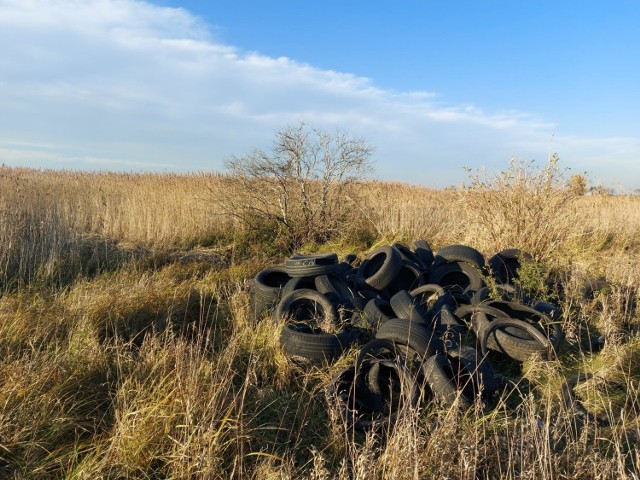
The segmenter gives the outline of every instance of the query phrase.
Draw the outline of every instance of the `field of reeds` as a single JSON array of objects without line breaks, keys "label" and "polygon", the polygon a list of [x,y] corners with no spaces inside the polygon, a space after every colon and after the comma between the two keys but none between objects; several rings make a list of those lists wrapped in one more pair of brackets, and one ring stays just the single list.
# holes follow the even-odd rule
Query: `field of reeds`
[{"label": "field of reeds", "polygon": [[[567,344],[555,360],[530,359],[514,374],[523,381],[486,407],[462,413],[428,404],[405,412],[387,435],[353,433],[325,404],[323,391],[334,375],[354,360],[355,350],[328,366],[305,368],[291,362],[279,348],[279,330],[271,321],[251,322],[248,286],[259,269],[282,262],[290,253],[265,232],[251,232],[238,219],[227,216],[230,185],[222,175],[84,173],[0,167],[0,478],[120,479],[125,478],[386,479],[390,478],[511,479],[640,479],[640,399],[640,332],[640,197],[580,195],[557,182],[558,171],[514,166],[499,175],[472,173],[465,187],[437,190],[397,183],[366,181],[357,183],[358,205],[343,231],[322,244],[310,241],[299,248],[306,252],[366,253],[378,244],[426,239],[434,249],[456,242],[473,246],[487,257],[506,247],[519,247],[533,254],[538,263],[523,283],[536,295],[549,283],[561,290],[543,293],[560,306]],[[578,371],[595,374],[578,392],[586,406],[609,420],[607,427],[582,421],[560,401],[563,380]],[[579,293],[586,279],[607,278],[611,287],[588,300]],[[606,335],[605,347],[595,354],[580,347],[583,333]]]}]

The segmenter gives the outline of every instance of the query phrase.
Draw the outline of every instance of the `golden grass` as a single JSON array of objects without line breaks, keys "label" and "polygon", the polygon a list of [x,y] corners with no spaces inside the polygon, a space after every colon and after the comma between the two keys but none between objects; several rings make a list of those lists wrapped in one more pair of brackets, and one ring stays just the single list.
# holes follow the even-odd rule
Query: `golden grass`
[{"label": "golden grass", "polygon": [[[490,410],[462,414],[429,406],[405,412],[387,438],[354,434],[325,408],[323,390],[336,371],[353,361],[354,350],[327,368],[306,370],[290,362],[279,349],[277,328],[268,321],[251,324],[246,283],[263,266],[283,259],[265,257],[269,244],[242,247],[240,225],[216,213],[221,183],[216,175],[127,174],[38,171],[2,167],[0,175],[0,478],[254,478],[259,479],[512,478],[636,478],[640,461],[636,446],[640,435],[640,340],[636,307],[640,282],[640,197],[586,196],[559,202],[506,191],[456,189],[439,191],[397,183],[365,182],[360,185],[364,202],[358,214],[366,227],[363,238],[339,238],[329,245],[308,245],[308,250],[366,249],[377,243],[425,238],[436,249],[450,243],[468,243],[488,256],[507,246],[527,246],[566,287],[562,322],[571,340],[587,328],[609,333],[612,340],[601,353],[592,355],[569,348],[559,360],[529,362],[522,373],[532,386],[496,399]],[[595,378],[576,389],[586,405],[608,417],[612,426],[583,425],[559,402],[562,379],[577,371],[594,373]],[[614,282],[609,292],[586,302],[577,295],[584,279],[600,274]],[[500,214],[504,225],[496,231],[486,222]],[[525,223],[529,217],[537,220],[535,232]],[[524,218],[521,231],[509,223]],[[483,221],[482,209],[495,214]],[[554,209],[539,210],[549,200]]]}]

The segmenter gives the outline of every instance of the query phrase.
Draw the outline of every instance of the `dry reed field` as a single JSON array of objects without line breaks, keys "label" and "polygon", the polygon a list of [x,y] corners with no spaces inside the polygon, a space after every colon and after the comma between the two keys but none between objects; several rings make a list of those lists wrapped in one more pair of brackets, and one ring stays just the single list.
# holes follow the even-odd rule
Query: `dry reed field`
[{"label": "dry reed field", "polygon": [[[255,274],[264,267],[281,263],[291,253],[267,224],[257,233],[227,214],[231,183],[225,175],[119,174],[0,168],[0,478],[139,479],[390,479],[640,479],[640,314],[636,305],[640,298],[640,196],[582,195],[567,187],[562,172],[552,163],[539,169],[517,164],[494,176],[472,171],[466,186],[442,190],[378,181],[360,181],[353,186],[354,205],[340,230],[322,242],[309,240],[295,247],[302,252],[357,253],[360,258],[377,245],[426,239],[435,250],[449,244],[468,244],[488,257],[505,247],[519,247],[535,256],[535,267],[522,278],[525,289],[558,304],[567,345],[553,360],[530,359],[514,374],[522,380],[485,408],[481,405],[464,413],[430,404],[405,410],[385,435],[353,432],[326,405],[323,392],[330,380],[358,354],[350,350],[333,364],[306,368],[290,361],[279,348],[279,331],[272,321],[251,321],[248,287]],[[594,374],[577,391],[586,406],[608,420],[606,425],[578,418],[560,399],[563,379],[578,372]],[[580,295],[585,280],[606,277],[611,286],[590,299]],[[606,335],[605,347],[597,353],[579,347],[585,331]]]}]

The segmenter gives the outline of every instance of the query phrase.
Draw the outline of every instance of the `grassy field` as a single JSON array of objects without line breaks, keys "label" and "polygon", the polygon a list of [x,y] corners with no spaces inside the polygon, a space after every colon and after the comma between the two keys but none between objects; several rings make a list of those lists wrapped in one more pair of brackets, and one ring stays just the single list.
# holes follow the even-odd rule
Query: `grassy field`
[{"label": "grassy field", "polygon": [[[429,405],[405,413],[387,437],[353,434],[325,404],[323,391],[334,375],[354,360],[355,349],[331,365],[306,370],[290,362],[279,349],[279,330],[270,322],[251,323],[248,286],[259,269],[281,263],[289,252],[265,232],[249,232],[239,220],[223,215],[229,197],[223,175],[130,174],[41,171],[1,167],[0,176],[0,478],[133,478],[380,479],[395,478],[526,479],[639,478],[640,456],[637,446],[640,429],[640,315],[635,306],[640,297],[640,197],[582,195],[554,184],[557,172],[510,170],[524,175],[488,177],[473,173],[467,186],[437,191],[403,184],[370,181],[358,183],[359,203],[341,234],[324,243],[308,242],[300,248],[307,252],[357,253],[361,257],[378,244],[426,239],[434,249],[453,243],[469,244],[488,256],[506,247],[519,247],[535,255],[537,268],[525,279],[531,292],[540,294],[547,279],[562,289],[562,324],[568,340],[557,360],[531,359],[516,374],[523,379],[520,390],[507,392],[488,407],[463,414]],[[559,402],[562,380],[577,371],[595,374],[578,392],[590,408],[609,418],[610,426],[584,425]],[[612,287],[588,301],[579,294],[585,279],[606,278]],[[577,347],[586,331],[608,336],[603,351],[592,354]]]}]

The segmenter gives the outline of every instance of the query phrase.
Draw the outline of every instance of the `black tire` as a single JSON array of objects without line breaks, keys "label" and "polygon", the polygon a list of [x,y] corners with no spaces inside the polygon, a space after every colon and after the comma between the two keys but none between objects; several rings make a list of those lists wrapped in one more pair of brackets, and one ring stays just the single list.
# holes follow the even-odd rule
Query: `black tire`
[{"label": "black tire", "polygon": [[423,358],[430,356],[443,349],[442,344],[431,329],[423,324],[404,319],[391,319],[381,325],[376,334],[376,339],[389,340],[401,345],[406,345],[416,352]]},{"label": "black tire", "polygon": [[463,245],[450,245],[444,247],[438,251],[434,258],[433,267],[437,267],[446,263],[457,262],[464,262],[482,270],[485,265],[485,260],[483,255],[477,250],[469,246]]},{"label": "black tire", "polygon": [[282,267],[272,267],[261,270],[255,277],[251,290],[251,310],[252,318],[256,323],[266,312],[267,314],[280,299],[283,288],[290,279],[289,275],[286,273],[286,269]]},{"label": "black tire", "polygon": [[449,350],[447,353],[450,358],[456,358],[464,370],[470,374],[470,379],[475,396],[489,397],[500,389],[501,383],[488,357],[472,347],[464,346],[458,348]]},{"label": "black tire", "polygon": [[350,253],[346,255],[345,256],[343,261],[353,267],[354,266],[355,266],[358,260],[357,255],[354,253]]},{"label": "black tire", "polygon": [[376,330],[387,321],[397,317],[391,306],[390,302],[380,299],[370,299],[364,308],[364,316],[368,323]]},{"label": "black tire", "polygon": [[611,288],[611,283],[604,279],[591,279],[585,281],[581,288],[581,295],[584,300],[589,301],[594,299],[599,292]]},{"label": "black tire", "polygon": [[302,289],[307,289],[316,290],[315,277],[295,277],[290,280],[284,287],[281,293],[281,298],[289,294],[294,291]]},{"label": "black tire", "polygon": [[415,298],[424,309],[429,312],[437,312],[445,305],[451,306],[456,304],[454,297],[442,287],[436,284],[425,284],[409,292],[411,296]]},{"label": "black tire", "polygon": [[523,263],[529,263],[533,262],[533,257],[528,253],[516,248],[512,248],[503,250],[497,253],[490,258],[488,263],[493,276],[499,283],[506,284],[514,283],[512,282],[518,278],[518,271],[521,267]]},{"label": "black tire", "polygon": [[[497,316],[521,320],[540,327],[545,331],[545,334],[556,348],[564,336],[557,321],[551,321],[551,318],[539,310],[521,304],[516,302],[493,301],[483,303],[484,312],[479,310],[481,318],[483,313],[488,312],[485,307],[496,308],[504,313]],[[507,327],[506,331],[515,336],[528,340],[536,340],[523,333],[523,330],[518,331]],[[502,333],[497,333],[498,337]]]},{"label": "black tire", "polygon": [[355,368],[351,368],[341,371],[339,375],[331,384],[327,392],[327,403],[338,410],[347,425],[361,431],[385,429],[393,426],[400,411],[407,406],[414,406],[418,404],[420,397],[416,382],[400,360],[392,360],[368,359]]},{"label": "black tire", "polygon": [[379,292],[370,287],[365,286],[364,288],[358,288],[357,295],[367,300],[376,299],[384,299],[388,301],[381,292]]},{"label": "black tire", "polygon": [[379,423],[385,421],[380,412],[380,408],[375,408],[374,401],[367,389],[362,387],[362,382],[358,381],[355,367],[349,367],[340,371],[327,388],[326,391],[326,399],[328,406],[339,414],[342,421],[350,428],[364,432],[378,427]]},{"label": "black tire", "polygon": [[416,298],[412,297],[406,290],[402,290],[391,297],[390,302],[392,308],[398,318],[408,319],[414,322],[421,323],[426,325],[430,324],[432,316],[429,312],[420,305]]},{"label": "black tire", "polygon": [[342,303],[343,308],[351,308],[360,311],[364,311],[368,302],[368,300],[361,297],[352,297],[345,299]]},{"label": "black tire", "polygon": [[362,345],[356,361],[356,371],[360,372],[363,364],[373,361],[391,361],[403,365],[407,372],[411,374],[413,378],[418,379],[417,375],[421,373],[421,366],[425,356],[409,346],[389,339],[384,339],[376,338]]},{"label": "black tire", "polygon": [[254,285],[252,285],[249,292],[250,294],[250,305],[251,319],[253,323],[257,323],[262,319],[264,315],[268,314],[272,309],[276,302],[267,302],[263,301],[260,297],[255,294],[255,290]]},{"label": "black tire", "polygon": [[372,416],[376,411],[368,407],[372,400],[367,398],[363,399],[363,394],[366,395],[359,387],[356,381],[356,371],[355,367],[349,367],[340,371],[326,389],[325,394],[328,406],[339,414],[343,422],[351,428],[361,431],[365,431],[373,427]]},{"label": "black tire", "polygon": [[[508,284],[500,284],[496,286],[497,293],[502,301],[512,301],[519,296],[519,291],[514,285]],[[486,301],[494,300],[490,296],[492,292],[489,287],[486,286],[474,292],[470,299],[470,304],[475,305],[480,304]]]},{"label": "black tire", "polygon": [[423,371],[425,380],[436,400],[448,407],[453,406],[457,400],[459,408],[466,410],[473,404],[474,398],[472,387],[468,384],[462,385],[467,388],[459,389],[458,384],[462,382],[457,377],[458,366],[450,358],[443,354],[436,354],[427,359],[423,365]]},{"label": "black tire", "polygon": [[427,271],[433,263],[434,259],[434,255],[432,250],[429,244],[424,240],[416,240],[413,245],[414,250],[416,255],[421,259],[422,264]]},{"label": "black tire", "polygon": [[367,285],[379,291],[384,290],[394,279],[402,267],[402,259],[399,252],[390,246],[383,246],[372,251],[358,269],[358,282],[362,285]]},{"label": "black tire", "polygon": [[461,335],[465,334],[469,330],[465,323],[452,312],[450,305],[442,305],[438,311],[434,313],[433,322],[434,329],[438,332],[449,330],[457,333]]},{"label": "black tire", "polygon": [[357,269],[353,267],[349,264],[345,262],[340,262],[337,266],[335,271],[330,275],[335,276],[336,276],[344,278],[347,275],[353,272],[353,273],[357,272]]},{"label": "black tire", "polygon": [[341,331],[336,334],[325,333],[305,322],[291,322],[285,324],[281,332],[280,343],[283,350],[288,356],[295,357],[300,357],[310,361],[316,362],[329,361],[334,359],[340,355],[350,344],[353,336],[347,331]]},{"label": "black tire", "polygon": [[291,277],[312,277],[334,273],[338,270],[338,256],[334,253],[332,254],[304,255],[297,254],[287,259],[285,264],[287,272]]},{"label": "black tire", "polygon": [[[502,353],[515,360],[522,362],[536,355],[552,354],[553,346],[549,339],[541,332],[532,325],[524,321],[508,318],[496,318],[487,325],[483,325],[478,333],[479,344],[483,355],[487,353],[488,349],[494,350]],[[522,338],[506,331],[505,327],[526,332],[532,340]]]},{"label": "black tire", "polygon": [[276,323],[289,320],[309,322],[328,322],[336,324],[338,320],[338,314],[335,304],[324,295],[314,290],[308,289],[299,289],[288,294],[283,297],[274,311],[274,319]]},{"label": "black tire", "polygon": [[286,269],[282,267],[272,267],[261,270],[255,277],[254,280],[255,293],[265,300],[274,300],[278,298],[282,289],[291,278],[287,273]]},{"label": "black tire", "polygon": [[556,321],[560,319],[562,315],[558,307],[548,302],[539,301],[532,305],[533,309],[549,317],[552,321]]},{"label": "black tire", "polygon": [[[464,320],[475,333],[484,352],[488,349],[500,352],[519,361],[523,361],[534,355],[555,352],[564,337],[556,321],[549,325],[549,318],[538,312],[535,312],[536,317],[532,317],[527,307],[520,305],[522,311],[513,315],[521,318],[510,318],[506,310],[517,313],[517,310],[505,308],[501,309],[491,306],[491,302],[484,304],[460,307],[455,311],[455,315]],[[484,336],[487,328],[495,328],[492,335]],[[495,320],[504,320],[499,324],[489,327]],[[551,327],[551,332],[541,331],[545,328]],[[499,304],[508,302],[492,302]],[[536,318],[541,322],[535,323]]]},{"label": "black tire", "polygon": [[342,300],[353,297],[353,293],[349,288],[344,279],[335,275],[322,275],[315,278],[315,287],[318,292],[325,294],[331,294]]},{"label": "black tire", "polygon": [[403,260],[400,270],[391,283],[387,286],[386,290],[392,295],[402,290],[406,290],[408,291],[416,288],[424,284],[425,280],[422,269],[416,264],[407,260]]},{"label": "black tire", "polygon": [[338,264],[338,256],[334,253],[327,254],[311,254],[307,255],[301,254],[294,254],[286,260],[285,265],[288,268],[293,268],[317,266],[330,266]]},{"label": "black tire", "polygon": [[484,282],[476,267],[467,262],[457,261],[434,266],[428,277],[428,283],[432,284],[436,284],[446,289],[456,289],[463,291],[468,289],[475,292],[484,286]]},{"label": "black tire", "polygon": [[400,243],[395,243],[390,245],[397,250],[400,254],[403,260],[403,261],[412,263],[422,270],[422,263],[420,257],[414,252],[410,250],[407,246]]},{"label": "black tire", "polygon": [[397,345],[392,341],[384,339],[373,339],[362,346],[358,354],[356,362],[356,370],[358,369],[360,364],[365,360],[378,359],[396,359],[404,356],[402,352],[399,351]]},{"label": "black tire", "polygon": [[461,319],[465,324],[477,334],[479,330],[482,321],[490,321],[490,317],[498,318],[499,317],[506,317],[505,313],[498,309],[484,304],[477,305],[462,305],[455,309],[454,314],[457,318]]}]

